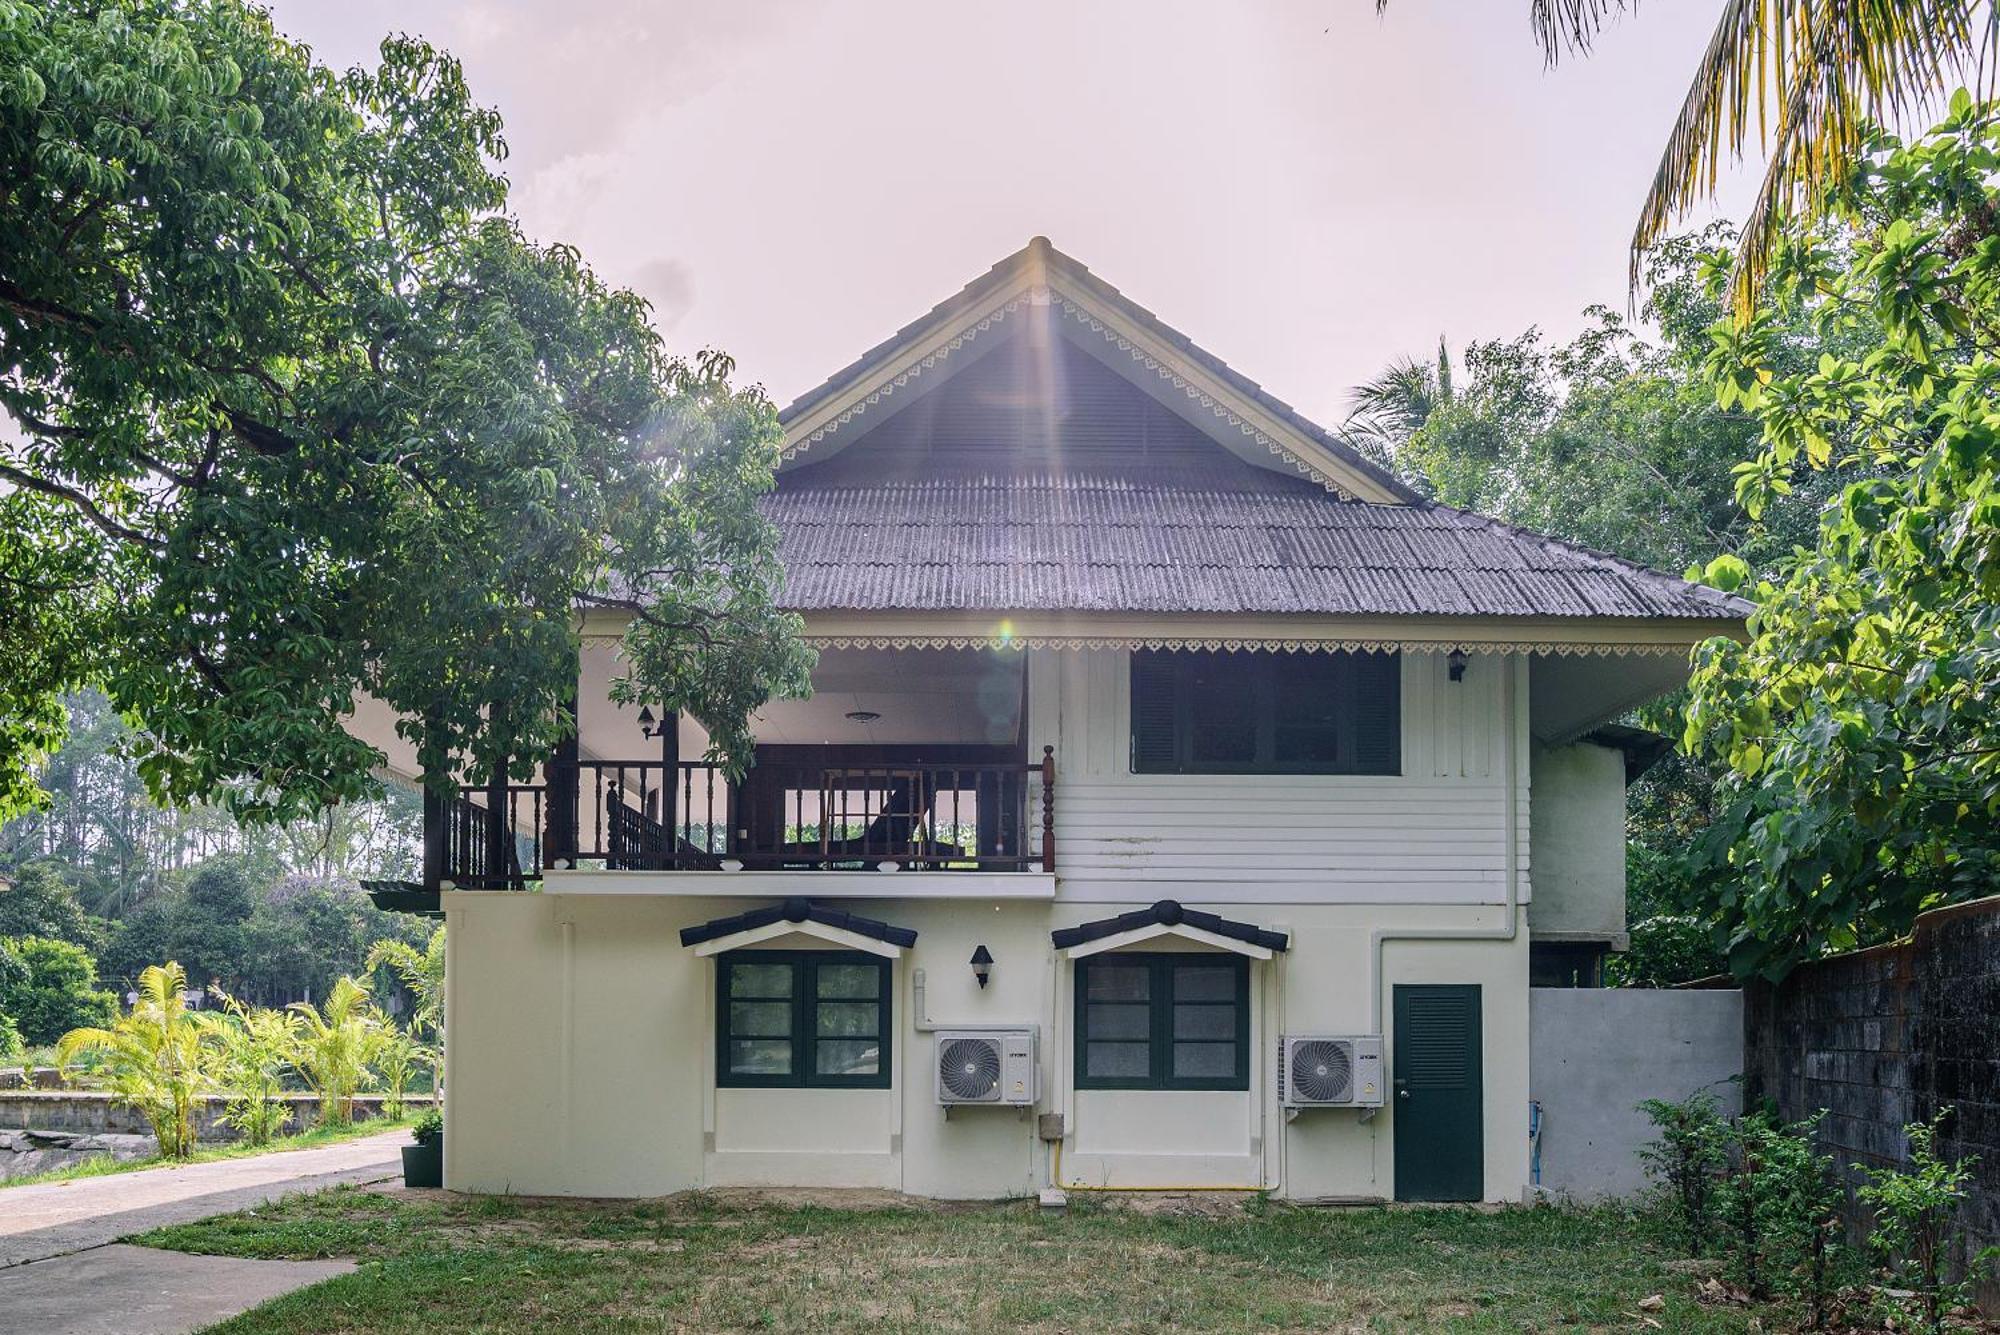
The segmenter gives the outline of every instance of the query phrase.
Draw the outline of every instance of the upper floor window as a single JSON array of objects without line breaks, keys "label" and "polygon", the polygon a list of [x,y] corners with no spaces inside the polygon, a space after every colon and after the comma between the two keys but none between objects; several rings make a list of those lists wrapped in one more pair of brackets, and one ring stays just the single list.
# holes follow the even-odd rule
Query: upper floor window
[{"label": "upper floor window", "polygon": [[1400,657],[1397,653],[1343,652],[1159,651],[1135,650],[1131,663],[1131,764],[1137,773],[1225,774],[1240,773],[1400,774]]}]

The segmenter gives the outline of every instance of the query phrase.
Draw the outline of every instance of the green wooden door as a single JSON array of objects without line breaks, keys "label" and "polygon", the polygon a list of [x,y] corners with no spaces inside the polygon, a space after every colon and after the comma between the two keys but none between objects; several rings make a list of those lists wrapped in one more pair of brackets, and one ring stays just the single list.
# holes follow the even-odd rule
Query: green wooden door
[{"label": "green wooden door", "polygon": [[1483,1140],[1480,988],[1476,985],[1395,985],[1393,992],[1393,1063],[1392,1076],[1395,1195],[1400,1201],[1472,1201],[1483,1196]]}]

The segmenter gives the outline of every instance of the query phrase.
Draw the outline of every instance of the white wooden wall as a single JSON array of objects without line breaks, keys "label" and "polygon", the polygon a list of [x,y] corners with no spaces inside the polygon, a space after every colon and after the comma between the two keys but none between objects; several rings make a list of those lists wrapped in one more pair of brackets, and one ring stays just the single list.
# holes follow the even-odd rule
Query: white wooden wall
[{"label": "white wooden wall", "polygon": [[[1034,651],[1029,663],[1030,754],[1053,742],[1057,757],[1056,817],[1059,899],[1098,902],[1149,902],[1158,898],[1253,903],[1495,904],[1505,902],[1506,758],[1503,702],[1504,660],[1496,655],[1474,655],[1462,682],[1451,683],[1442,654],[1403,655],[1403,763],[1401,776],[1194,776],[1133,774],[1129,762],[1129,665],[1124,650]],[[1517,829],[1521,899],[1527,899],[1529,839],[1526,660],[1516,659]]]}]

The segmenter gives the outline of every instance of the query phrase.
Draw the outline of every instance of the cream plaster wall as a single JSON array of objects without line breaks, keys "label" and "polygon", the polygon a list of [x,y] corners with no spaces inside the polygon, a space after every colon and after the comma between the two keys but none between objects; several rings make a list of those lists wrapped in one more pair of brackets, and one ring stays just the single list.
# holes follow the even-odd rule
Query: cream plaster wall
[{"label": "cream plaster wall", "polygon": [[[450,928],[447,1184],[460,1190],[637,1197],[721,1185],[874,1186],[933,1196],[983,1198],[1027,1194],[1048,1183],[1052,1160],[1029,1111],[938,1108],[932,1086],[933,1037],[918,1029],[910,982],[921,968],[932,1026],[1029,1024],[1038,1027],[1042,1111],[1062,1112],[1067,1128],[1061,1177],[1068,1186],[1167,1185],[1265,1187],[1290,1197],[1393,1197],[1393,1107],[1366,1124],[1354,1110],[1309,1111],[1288,1124],[1277,1104],[1273,1059],[1280,1030],[1360,1033],[1368,1026],[1369,935],[1378,926],[1475,929],[1496,924],[1498,909],[1410,906],[1391,914],[1356,906],[1251,905],[1229,911],[1293,933],[1293,950],[1252,966],[1252,1078],[1249,1092],[1074,1091],[1071,1075],[1072,965],[1050,947],[1049,930],[1129,907],[959,900],[853,900],[855,910],[918,929],[919,941],[894,968],[892,1090],[715,1089],[713,1071],[713,962],[678,945],[679,928],[743,909],[744,901],[706,897],[461,892],[443,896]],[[1527,1020],[1525,932],[1511,942],[1393,941],[1384,945],[1383,1014],[1394,982],[1473,982],[1483,986],[1486,1197],[1518,1200],[1526,1176]],[[981,942],[997,957],[989,988],[976,988],[967,960]],[[808,937],[769,941],[771,948],[823,946]]]},{"label": "cream plaster wall", "polygon": [[1623,755],[1615,749],[1586,742],[1553,748],[1533,747],[1529,769],[1536,800],[1531,816],[1531,836],[1536,853],[1535,901],[1528,920],[1536,932],[1612,938],[1626,931],[1626,799]]}]

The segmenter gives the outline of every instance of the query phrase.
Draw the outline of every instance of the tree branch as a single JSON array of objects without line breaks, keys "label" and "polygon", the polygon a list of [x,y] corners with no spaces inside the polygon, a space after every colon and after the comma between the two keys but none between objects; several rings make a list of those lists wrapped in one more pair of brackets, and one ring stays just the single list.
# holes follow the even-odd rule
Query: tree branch
[{"label": "tree branch", "polygon": [[159,539],[122,524],[106,515],[91,498],[82,492],[15,468],[5,463],[0,463],[0,478],[30,490],[66,501],[102,532],[116,540],[141,546],[156,554],[164,554],[167,545]]}]

